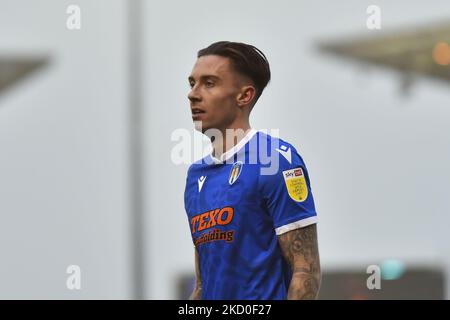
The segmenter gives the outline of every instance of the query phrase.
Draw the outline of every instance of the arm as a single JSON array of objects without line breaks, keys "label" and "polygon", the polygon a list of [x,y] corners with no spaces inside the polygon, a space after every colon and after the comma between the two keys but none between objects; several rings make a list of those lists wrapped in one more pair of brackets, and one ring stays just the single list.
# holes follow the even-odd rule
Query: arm
[{"label": "arm", "polygon": [[196,284],[194,289],[189,299],[192,300],[201,300],[202,292],[202,283],[199,266],[199,262],[198,251],[196,247],[195,249],[195,266],[196,280]]},{"label": "arm", "polygon": [[307,299],[316,299],[319,291],[321,279],[320,262],[318,250],[316,225],[314,224],[287,232],[278,236],[278,240],[283,254],[292,269],[293,273],[288,292],[288,300]]}]

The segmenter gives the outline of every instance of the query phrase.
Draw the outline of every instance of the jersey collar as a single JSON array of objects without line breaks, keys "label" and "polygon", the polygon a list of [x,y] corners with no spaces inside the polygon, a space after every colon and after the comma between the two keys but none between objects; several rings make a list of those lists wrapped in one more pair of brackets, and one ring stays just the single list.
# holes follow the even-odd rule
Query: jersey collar
[{"label": "jersey collar", "polygon": [[224,153],[218,158],[214,157],[211,152],[210,156],[213,161],[215,164],[219,164],[223,163],[228,159],[238,152],[241,148],[245,146],[250,139],[257,133],[257,130],[256,130],[252,128],[249,131],[234,147]]}]

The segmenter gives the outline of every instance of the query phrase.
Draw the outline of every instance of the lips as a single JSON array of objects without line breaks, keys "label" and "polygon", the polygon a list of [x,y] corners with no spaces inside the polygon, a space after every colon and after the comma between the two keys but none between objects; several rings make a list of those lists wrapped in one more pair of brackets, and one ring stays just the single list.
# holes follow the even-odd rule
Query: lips
[{"label": "lips", "polygon": [[196,115],[200,114],[205,113],[205,111],[199,108],[193,108],[191,109],[192,115]]},{"label": "lips", "polygon": [[207,113],[205,111],[199,108],[192,108],[191,111],[192,115],[192,119],[195,121],[197,121],[201,119],[203,115],[203,114]]}]

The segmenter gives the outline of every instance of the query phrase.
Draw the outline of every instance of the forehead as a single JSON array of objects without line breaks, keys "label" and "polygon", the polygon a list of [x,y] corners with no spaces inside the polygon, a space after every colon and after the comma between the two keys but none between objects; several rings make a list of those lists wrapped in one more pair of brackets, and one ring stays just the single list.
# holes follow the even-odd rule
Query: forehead
[{"label": "forehead", "polygon": [[211,75],[215,75],[224,78],[231,70],[231,63],[229,58],[224,57],[216,55],[206,55],[198,58],[194,66],[191,74],[194,78],[199,77],[205,74]]}]

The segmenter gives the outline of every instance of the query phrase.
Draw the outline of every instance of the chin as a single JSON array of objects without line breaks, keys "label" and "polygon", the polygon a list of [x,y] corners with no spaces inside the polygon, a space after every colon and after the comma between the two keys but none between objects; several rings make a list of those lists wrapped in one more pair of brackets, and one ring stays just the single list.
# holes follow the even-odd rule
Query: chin
[{"label": "chin", "polygon": [[204,126],[204,122],[200,121],[194,121],[194,125],[195,129],[196,130],[202,133],[204,133],[207,129],[208,131],[208,128]]}]

